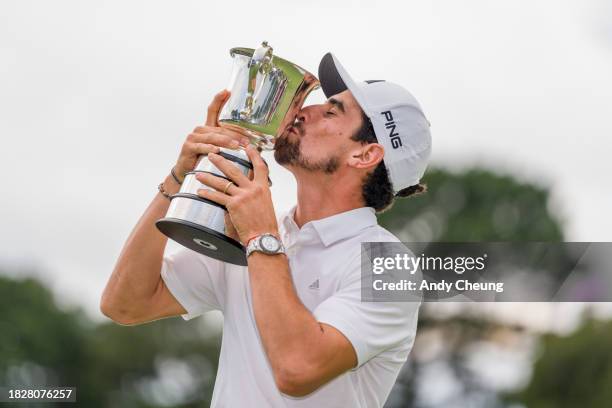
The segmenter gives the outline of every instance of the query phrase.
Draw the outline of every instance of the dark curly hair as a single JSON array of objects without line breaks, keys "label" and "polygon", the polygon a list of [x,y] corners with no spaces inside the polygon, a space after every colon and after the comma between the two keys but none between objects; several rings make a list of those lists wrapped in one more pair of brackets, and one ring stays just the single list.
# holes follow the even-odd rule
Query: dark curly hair
[{"label": "dark curly hair", "polygon": [[[427,185],[421,183],[407,187],[394,194],[393,190],[386,167],[382,160],[374,170],[366,175],[362,188],[362,195],[366,206],[373,207],[376,212],[382,212],[392,207],[395,197],[402,198],[423,193],[427,191]],[[373,127],[369,118],[362,111],[362,126],[351,138],[352,140],[366,144],[378,142]]]}]

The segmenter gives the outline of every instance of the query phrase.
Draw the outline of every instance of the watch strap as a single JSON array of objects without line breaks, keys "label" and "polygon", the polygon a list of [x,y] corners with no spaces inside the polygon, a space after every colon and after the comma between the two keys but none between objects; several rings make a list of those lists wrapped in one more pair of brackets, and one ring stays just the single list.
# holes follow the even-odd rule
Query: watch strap
[{"label": "watch strap", "polygon": [[[246,257],[250,256],[251,253],[256,252],[261,252],[265,254],[272,255],[278,254],[285,253],[285,249],[283,243],[278,237],[273,234],[269,233],[265,233],[254,237],[249,240],[246,249]],[[278,243],[278,247],[276,251],[270,251],[263,248],[261,244],[261,240],[265,237],[271,237],[275,239]]]}]

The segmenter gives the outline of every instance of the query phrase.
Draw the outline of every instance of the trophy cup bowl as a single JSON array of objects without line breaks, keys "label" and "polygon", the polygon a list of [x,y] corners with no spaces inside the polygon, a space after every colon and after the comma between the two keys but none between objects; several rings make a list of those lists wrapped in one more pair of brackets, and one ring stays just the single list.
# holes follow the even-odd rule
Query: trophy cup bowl
[{"label": "trophy cup bowl", "polygon": [[[260,150],[272,150],[276,139],[283,133],[294,120],[309,93],[318,87],[319,82],[314,75],[295,64],[273,55],[273,49],[264,41],[258,49],[242,48],[231,48],[230,53],[234,62],[229,88],[231,94],[219,116],[219,125],[236,131],[246,136],[252,144]],[[229,263],[239,265],[247,265],[244,245],[225,234],[225,220],[226,208],[216,202],[200,197],[197,193],[197,189],[211,189],[196,179],[196,173],[205,172],[227,179],[225,175],[203,155],[193,170],[187,173],[179,192],[171,197],[171,203],[165,217],[155,222],[158,229],[168,237],[186,247],[204,255]],[[220,154],[247,176],[253,167],[243,149],[236,150],[221,148]]]}]

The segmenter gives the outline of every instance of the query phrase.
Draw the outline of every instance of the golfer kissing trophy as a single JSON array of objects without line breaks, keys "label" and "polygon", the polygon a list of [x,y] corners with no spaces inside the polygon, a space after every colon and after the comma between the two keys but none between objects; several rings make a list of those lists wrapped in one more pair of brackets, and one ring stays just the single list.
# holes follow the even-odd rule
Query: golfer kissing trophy
[{"label": "golfer kissing trophy", "polygon": [[[273,54],[273,49],[264,41],[258,49],[242,48],[231,48],[230,53],[234,62],[229,88],[232,94],[219,115],[219,126],[237,131],[248,137],[250,143],[262,150],[272,150],[276,139],[293,123],[306,98],[310,92],[318,87],[319,82],[314,75],[298,66]],[[158,220],[156,224],[159,230],[170,238],[188,248],[207,256],[232,264],[247,265],[245,249],[241,243],[225,234],[225,220],[226,207],[197,195],[198,189],[211,189],[196,179],[196,173],[205,172],[227,179],[223,173],[209,161],[207,155],[202,155],[193,171],[187,173],[179,192],[171,197],[171,203],[165,218]],[[236,150],[221,148],[220,155],[227,159],[244,174],[248,175],[253,167],[243,149]]]}]

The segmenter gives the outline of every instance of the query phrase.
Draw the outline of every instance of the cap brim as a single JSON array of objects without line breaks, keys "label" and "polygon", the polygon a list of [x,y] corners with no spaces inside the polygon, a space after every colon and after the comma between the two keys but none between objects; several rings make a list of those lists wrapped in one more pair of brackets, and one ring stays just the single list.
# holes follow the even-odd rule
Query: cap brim
[{"label": "cap brim", "polygon": [[321,86],[324,93],[328,98],[334,95],[342,92],[348,89],[357,97],[356,93],[359,95],[360,91],[357,85],[344,68],[339,61],[333,54],[328,52],[328,53],[324,55],[320,63],[318,72]]},{"label": "cap brim", "polygon": [[323,57],[321,60],[318,71],[321,87],[324,93],[328,98],[332,96],[348,89],[346,84],[340,74],[336,65],[334,56],[328,52]]},{"label": "cap brim", "polygon": [[346,90],[350,90],[357,102],[368,117],[370,110],[368,106],[367,101],[360,88],[347,72],[336,57],[331,53],[327,52],[321,60],[319,67],[319,80],[323,91],[327,98],[342,92]]}]

